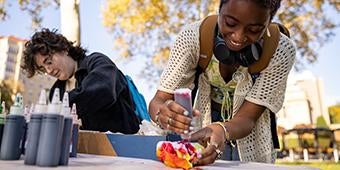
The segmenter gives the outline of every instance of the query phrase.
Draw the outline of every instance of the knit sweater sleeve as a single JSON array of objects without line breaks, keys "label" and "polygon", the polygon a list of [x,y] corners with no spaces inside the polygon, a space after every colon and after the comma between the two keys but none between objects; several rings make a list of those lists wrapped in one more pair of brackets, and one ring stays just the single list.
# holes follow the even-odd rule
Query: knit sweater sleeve
[{"label": "knit sweater sleeve", "polygon": [[284,99],[284,97],[288,75],[295,61],[296,52],[296,48],[294,43],[287,37],[281,33],[281,36],[278,47],[276,51],[267,68],[261,71],[260,76],[256,80],[252,88],[248,93],[245,99],[249,101],[266,107],[273,112],[276,113],[281,109]]},{"label": "knit sweater sleeve", "polygon": [[161,76],[160,83],[159,82],[158,90],[173,94],[174,90],[181,87],[193,88],[193,83],[195,75],[195,72],[199,57],[199,28],[200,22],[196,22],[189,25],[184,28],[178,35],[176,39],[175,43],[171,49],[170,54],[169,60],[166,67]]}]

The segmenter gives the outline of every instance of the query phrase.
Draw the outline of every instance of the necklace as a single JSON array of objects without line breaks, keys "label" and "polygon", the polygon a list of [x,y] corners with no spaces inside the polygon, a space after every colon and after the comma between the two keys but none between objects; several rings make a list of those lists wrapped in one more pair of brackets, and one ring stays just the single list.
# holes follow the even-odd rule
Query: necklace
[{"label": "necklace", "polygon": [[238,69],[232,74],[232,80],[238,83],[244,80],[245,78],[245,74],[241,71]]}]

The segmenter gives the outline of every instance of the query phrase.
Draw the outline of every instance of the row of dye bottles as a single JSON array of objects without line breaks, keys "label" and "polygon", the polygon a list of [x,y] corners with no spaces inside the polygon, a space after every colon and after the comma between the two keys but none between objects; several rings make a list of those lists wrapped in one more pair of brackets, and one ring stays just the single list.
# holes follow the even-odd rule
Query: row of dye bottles
[{"label": "row of dye bottles", "polygon": [[[72,110],[72,116],[69,105],[68,93],[64,93],[63,104],[60,101],[60,94],[59,89],[55,89],[53,96],[52,101],[48,106],[46,103],[46,94],[45,90],[42,90],[38,102],[32,110],[30,114],[27,114],[28,107],[26,107],[26,114],[23,113],[22,100],[22,95],[17,95],[14,105],[10,108],[10,114],[6,118],[3,139],[4,146],[1,147],[0,158],[4,160],[16,160],[20,158],[21,153],[25,153],[25,164],[43,166],[50,166],[67,165],[69,156],[76,157],[77,150],[76,149],[77,146],[78,132],[79,127],[76,112]],[[25,135],[25,116],[29,122],[27,135]],[[24,141],[26,136],[28,137],[27,142]]]},{"label": "row of dye bottles", "polygon": [[[47,111],[42,102],[38,103],[38,109],[36,109],[35,113],[32,113],[30,127],[29,125],[29,129],[28,149],[31,145],[35,146],[30,149],[25,156],[25,164],[43,166],[50,166],[67,165],[69,157],[71,156],[70,151],[72,131],[73,119],[70,112],[69,102],[69,98],[68,93],[64,93],[63,101],[62,104],[59,100],[60,98],[59,89],[55,89],[52,101],[47,107]],[[39,101],[47,101],[42,99]],[[36,135],[29,135],[34,133]],[[40,96],[46,96],[45,94]]]}]

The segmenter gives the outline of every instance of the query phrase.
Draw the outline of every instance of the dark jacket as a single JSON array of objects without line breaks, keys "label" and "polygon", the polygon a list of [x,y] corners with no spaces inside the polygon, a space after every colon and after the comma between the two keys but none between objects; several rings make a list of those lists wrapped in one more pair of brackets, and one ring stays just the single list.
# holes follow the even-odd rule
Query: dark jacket
[{"label": "dark jacket", "polygon": [[[76,103],[77,107],[77,112],[82,121],[82,129],[89,130],[120,132],[126,134],[131,134],[136,133],[139,129],[139,125],[140,121],[134,113],[134,106],[130,92],[127,85],[127,82],[124,75],[108,57],[100,53],[93,53],[88,56],[86,56],[78,62],[78,68],[75,74],[76,84],[76,88],[69,92],[69,98],[70,104]],[[61,94],[62,96],[65,90],[66,81],[57,80],[53,86],[51,92],[57,87],[60,88]],[[50,100],[52,95],[50,93]]]}]

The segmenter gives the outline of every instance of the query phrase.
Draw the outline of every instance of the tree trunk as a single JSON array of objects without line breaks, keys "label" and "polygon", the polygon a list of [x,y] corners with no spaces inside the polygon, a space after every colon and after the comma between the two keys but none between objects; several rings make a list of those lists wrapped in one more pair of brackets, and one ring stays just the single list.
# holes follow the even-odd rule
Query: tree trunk
[{"label": "tree trunk", "polygon": [[79,8],[80,0],[60,0],[60,4],[61,22],[61,33],[70,41],[71,41],[75,42],[75,46],[80,44],[80,15]]}]

